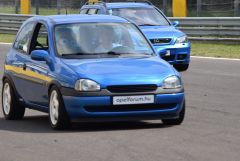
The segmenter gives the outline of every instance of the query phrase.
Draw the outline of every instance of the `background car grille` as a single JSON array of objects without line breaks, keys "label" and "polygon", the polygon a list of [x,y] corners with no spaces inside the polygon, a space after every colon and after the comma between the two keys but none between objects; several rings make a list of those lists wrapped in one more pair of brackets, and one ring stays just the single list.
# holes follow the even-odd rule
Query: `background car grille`
[{"label": "background car grille", "polygon": [[166,44],[170,43],[172,39],[170,38],[157,38],[155,39],[150,39],[150,40],[153,45],[162,44]]},{"label": "background car grille", "polygon": [[175,55],[166,56],[162,55],[164,56],[161,56],[161,58],[167,61],[174,61],[175,59]]},{"label": "background car grille", "polygon": [[108,86],[107,88],[110,92],[115,93],[124,93],[139,92],[148,92],[155,91],[157,89],[157,85],[151,84],[149,85],[124,85],[112,86]]},{"label": "background car grille", "polygon": [[175,108],[177,104],[173,103],[171,104],[148,104],[130,105],[118,105],[100,106],[85,106],[84,109],[89,112],[123,112],[140,111],[148,111],[157,110],[170,109]]}]

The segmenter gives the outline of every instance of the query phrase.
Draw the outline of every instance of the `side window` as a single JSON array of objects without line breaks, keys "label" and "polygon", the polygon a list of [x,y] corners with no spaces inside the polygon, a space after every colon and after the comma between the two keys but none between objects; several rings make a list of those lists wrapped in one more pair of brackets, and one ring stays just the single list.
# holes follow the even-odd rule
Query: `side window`
[{"label": "side window", "polygon": [[34,32],[33,39],[31,44],[30,51],[37,50],[47,50],[49,49],[48,36],[47,30],[46,26],[40,23],[36,25],[36,28]]},{"label": "side window", "polygon": [[23,53],[27,54],[27,53],[29,50],[29,48],[33,32],[35,24],[33,23],[29,23],[25,25],[21,30],[14,44],[14,48],[18,50]]},{"label": "side window", "polygon": [[92,8],[94,9],[89,9],[88,14],[96,14],[97,10],[97,9]]},{"label": "side window", "polygon": [[82,9],[80,12],[80,14],[87,14],[88,9]]}]

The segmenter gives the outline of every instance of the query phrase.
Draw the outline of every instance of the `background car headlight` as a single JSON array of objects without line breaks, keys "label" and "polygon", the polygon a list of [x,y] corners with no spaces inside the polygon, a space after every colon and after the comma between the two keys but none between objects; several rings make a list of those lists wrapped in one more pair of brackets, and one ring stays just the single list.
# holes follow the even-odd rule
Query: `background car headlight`
[{"label": "background car headlight", "polygon": [[182,87],[181,81],[179,77],[175,76],[171,76],[167,78],[163,81],[163,87],[162,85],[163,89],[177,89]]},{"label": "background car headlight", "polygon": [[176,41],[176,43],[187,43],[188,41],[188,39],[186,35],[184,36],[178,37]]},{"label": "background car headlight", "polygon": [[75,90],[80,91],[99,91],[100,89],[100,85],[97,83],[91,80],[85,79],[81,79],[77,81],[75,85]]}]

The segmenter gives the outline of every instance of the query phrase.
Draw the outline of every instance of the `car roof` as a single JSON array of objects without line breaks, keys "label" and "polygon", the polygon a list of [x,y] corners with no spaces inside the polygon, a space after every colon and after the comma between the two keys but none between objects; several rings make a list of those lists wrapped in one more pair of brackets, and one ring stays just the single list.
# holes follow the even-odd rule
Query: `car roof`
[{"label": "car roof", "polygon": [[49,22],[56,24],[76,23],[87,22],[116,22],[125,23],[129,22],[125,19],[120,17],[107,15],[90,15],[80,14],[74,15],[68,14],[70,15],[60,15],[42,16],[37,16],[30,19],[31,20],[37,20]]},{"label": "car roof", "polygon": [[106,3],[107,7],[108,8],[152,8],[153,6],[147,3],[143,3],[131,2],[115,2],[113,3]]}]

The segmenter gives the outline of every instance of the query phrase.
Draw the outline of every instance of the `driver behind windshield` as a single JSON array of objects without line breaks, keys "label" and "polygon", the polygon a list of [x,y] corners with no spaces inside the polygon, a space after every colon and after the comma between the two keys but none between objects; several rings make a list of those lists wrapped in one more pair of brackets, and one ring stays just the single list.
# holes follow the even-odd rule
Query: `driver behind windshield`
[{"label": "driver behind windshield", "polygon": [[123,23],[77,23],[75,24],[69,24],[59,25],[55,27],[55,35],[56,47],[59,55],[67,57],[67,56],[74,57],[82,57],[86,58],[94,55],[98,55],[107,56],[115,54],[120,55],[127,55],[132,56],[141,54],[142,55],[148,54],[151,55],[153,51],[150,45],[144,37],[140,32],[133,24]]},{"label": "driver behind windshield", "polygon": [[105,53],[111,51],[113,47],[114,41],[114,36],[115,34],[112,27],[108,26],[102,26],[98,27],[99,34],[98,37],[99,41],[98,39],[98,44],[95,50],[97,52],[101,53]]},{"label": "driver behind windshield", "polygon": [[57,28],[56,33],[56,44],[58,52],[58,53],[62,55],[63,54],[71,54],[78,53],[80,48],[79,47],[75,38],[74,33],[71,28],[67,28],[63,27],[65,28]]}]

